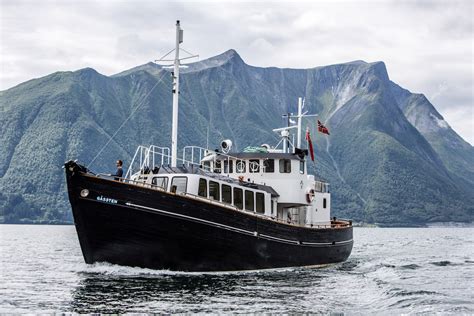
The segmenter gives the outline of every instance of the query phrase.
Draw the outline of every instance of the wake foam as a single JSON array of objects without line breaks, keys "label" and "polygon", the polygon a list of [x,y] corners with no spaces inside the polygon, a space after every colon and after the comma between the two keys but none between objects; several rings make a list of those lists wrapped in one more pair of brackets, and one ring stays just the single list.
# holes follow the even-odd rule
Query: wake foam
[{"label": "wake foam", "polygon": [[110,276],[158,276],[195,275],[229,275],[236,274],[240,275],[245,274],[257,274],[276,273],[299,272],[306,269],[311,269],[311,267],[306,268],[302,267],[294,268],[295,267],[271,269],[257,270],[233,271],[205,272],[191,272],[181,271],[161,270],[157,270],[145,268],[122,266],[105,262],[98,262],[98,263],[82,265],[80,269],[72,269],[76,272],[88,274],[94,274]]}]

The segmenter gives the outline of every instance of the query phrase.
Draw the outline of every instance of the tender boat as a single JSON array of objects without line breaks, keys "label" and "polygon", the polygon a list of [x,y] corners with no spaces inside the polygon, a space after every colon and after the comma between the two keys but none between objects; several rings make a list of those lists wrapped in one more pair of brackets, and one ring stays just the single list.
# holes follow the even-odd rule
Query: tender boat
[{"label": "tender boat", "polygon": [[[183,34],[178,20],[176,27],[176,42],[173,78],[173,124],[171,148],[156,146],[139,146],[125,176],[116,178],[94,173],[75,161],[65,162],[65,168],[69,198],[82,252],[86,263],[102,262],[147,268],[186,271],[228,271],[323,265],[345,261],[349,257],[353,244],[352,221],[330,218],[331,198],[329,184],[308,174],[309,149],[301,149],[301,119],[308,115],[302,112],[302,99],[298,103],[297,125],[274,129],[282,138],[275,148],[266,144],[247,148],[242,152],[233,152],[231,140],[223,140],[219,151],[195,146],[184,146],[179,159],[177,150],[179,78],[179,48]],[[296,143],[290,139],[296,136]]]}]

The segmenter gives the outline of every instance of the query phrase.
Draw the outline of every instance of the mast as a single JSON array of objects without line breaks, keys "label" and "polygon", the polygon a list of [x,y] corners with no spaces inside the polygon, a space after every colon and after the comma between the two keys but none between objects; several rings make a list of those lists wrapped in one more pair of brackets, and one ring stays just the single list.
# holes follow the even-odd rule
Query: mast
[{"label": "mast", "polygon": [[[175,48],[173,49],[154,62],[173,62],[173,70],[172,74],[173,80],[173,86],[172,90],[173,96],[172,128],[171,143],[171,167],[177,167],[177,153],[178,149],[177,145],[178,131],[178,114],[179,94],[180,94],[179,87],[179,72],[182,59],[183,60],[192,58],[199,57],[199,55],[193,55],[189,52],[183,49],[182,49],[188,56],[180,58],[180,45],[183,41],[183,31],[180,26],[180,22],[178,19],[176,22],[176,27]],[[175,58],[171,60],[166,58],[174,51],[175,53]],[[171,66],[170,64],[165,66]]]},{"label": "mast", "polygon": [[302,115],[302,106],[303,102],[301,97],[299,97],[298,100],[298,109],[297,124],[298,128],[297,129],[297,148],[301,148],[301,133]]},{"label": "mast", "polygon": [[178,115],[179,93],[179,65],[180,67],[179,50],[180,52],[179,46],[183,41],[183,31],[180,27],[180,22],[181,21],[177,20],[176,25],[176,36],[175,57],[174,61],[173,84],[173,105],[172,122],[171,159],[171,167],[177,167],[177,144],[178,122]]}]

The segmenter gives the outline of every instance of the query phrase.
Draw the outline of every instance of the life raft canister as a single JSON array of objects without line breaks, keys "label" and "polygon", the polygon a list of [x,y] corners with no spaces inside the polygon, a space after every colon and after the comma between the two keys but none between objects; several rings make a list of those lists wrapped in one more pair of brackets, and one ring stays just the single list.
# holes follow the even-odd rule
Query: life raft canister
[{"label": "life raft canister", "polygon": [[314,199],[315,195],[315,193],[314,189],[308,189],[306,193],[306,197],[307,203],[312,203]]}]

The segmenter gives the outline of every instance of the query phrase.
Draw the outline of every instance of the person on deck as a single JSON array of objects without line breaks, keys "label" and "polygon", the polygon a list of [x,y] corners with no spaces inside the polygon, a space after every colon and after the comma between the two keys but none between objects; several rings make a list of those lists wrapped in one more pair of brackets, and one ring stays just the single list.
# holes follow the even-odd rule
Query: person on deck
[{"label": "person on deck", "polygon": [[122,160],[117,160],[116,164],[117,168],[117,170],[115,174],[114,174],[110,176],[114,176],[114,180],[120,181],[123,175],[123,171],[122,167],[123,163]]}]

